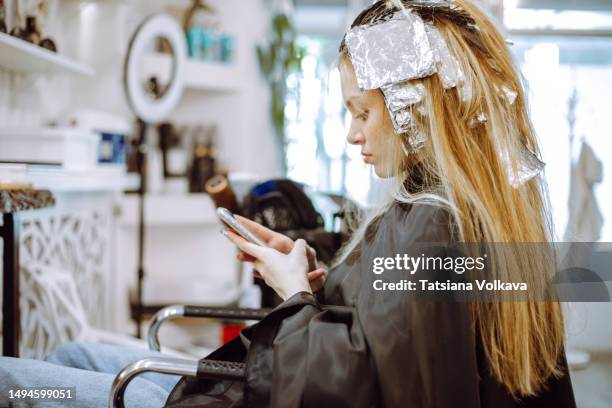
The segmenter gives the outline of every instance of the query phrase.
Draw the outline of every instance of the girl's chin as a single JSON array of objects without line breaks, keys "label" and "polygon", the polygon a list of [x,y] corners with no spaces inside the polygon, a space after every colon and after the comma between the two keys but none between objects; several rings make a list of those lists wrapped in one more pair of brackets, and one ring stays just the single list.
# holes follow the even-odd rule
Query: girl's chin
[{"label": "girl's chin", "polygon": [[389,178],[393,176],[394,175],[390,173],[388,169],[384,169],[380,167],[382,166],[373,165],[375,174],[380,178]]}]

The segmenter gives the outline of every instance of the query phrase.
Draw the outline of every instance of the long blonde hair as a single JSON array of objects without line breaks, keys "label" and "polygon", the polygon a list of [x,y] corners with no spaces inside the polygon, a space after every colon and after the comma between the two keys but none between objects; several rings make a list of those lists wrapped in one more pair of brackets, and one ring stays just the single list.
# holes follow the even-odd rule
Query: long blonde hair
[{"label": "long blonde hair", "polygon": [[[471,97],[463,100],[457,87],[446,91],[437,75],[417,80],[425,86],[427,96],[422,103],[426,113],[413,112],[417,125],[428,137],[425,146],[414,153],[405,154],[410,148],[405,137],[390,134],[387,144],[391,174],[395,174],[395,187],[390,199],[365,217],[334,263],[341,263],[357,246],[368,226],[390,207],[394,201],[413,203],[424,202],[445,207],[452,215],[460,241],[495,243],[542,243],[552,239],[550,216],[547,207],[545,185],[540,178],[535,178],[516,188],[509,182],[507,164],[499,155],[500,150],[506,152],[506,159],[516,167],[523,145],[538,154],[537,141],[527,112],[526,101],[521,81],[504,38],[484,12],[466,0],[456,0],[452,2],[472,17],[479,30],[475,33],[442,16],[435,18],[434,23],[455,55],[471,91]],[[474,323],[477,328],[493,374],[516,398],[537,394],[551,375],[560,375],[558,364],[563,347],[563,321],[559,302],[530,300],[507,302],[474,302],[470,304]],[[527,251],[519,257],[500,256],[496,261],[496,278],[504,279],[510,270],[520,273],[519,279],[530,287],[545,287],[550,280],[554,266],[536,253]],[[417,161],[422,168],[423,176],[418,193],[410,192],[410,169]],[[352,26],[361,25],[375,19],[381,4],[374,4],[360,14]],[[351,66],[345,48],[341,46],[340,70]],[[504,89],[514,90],[517,98],[512,102],[502,95]],[[409,9],[410,1],[397,1],[389,2]],[[480,113],[484,113],[487,121],[474,123]]]}]

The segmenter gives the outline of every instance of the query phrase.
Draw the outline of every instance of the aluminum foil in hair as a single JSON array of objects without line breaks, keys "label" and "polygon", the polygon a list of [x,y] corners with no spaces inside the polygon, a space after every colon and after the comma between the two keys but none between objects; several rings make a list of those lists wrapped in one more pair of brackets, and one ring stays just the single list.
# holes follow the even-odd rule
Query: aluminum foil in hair
[{"label": "aluminum foil in hair", "polygon": [[421,102],[426,92],[424,85],[419,82],[413,82],[409,80],[387,86],[381,87],[387,107],[390,112],[395,112],[408,106]]},{"label": "aluminum foil in hair", "polygon": [[[359,87],[363,90],[380,88],[384,95],[386,104],[393,121],[394,127],[397,133],[405,133],[410,127],[409,111],[405,108],[420,103],[426,92],[422,84],[413,84],[410,80],[423,78],[437,73],[445,89],[456,87],[464,83],[464,77],[457,60],[450,51],[444,38],[435,26],[429,23],[425,24],[421,17],[403,7],[401,11],[396,13],[387,21],[353,28],[345,36],[348,52],[354,67]],[[471,89],[460,89],[463,101],[471,98]]]},{"label": "aluminum foil in hair", "polygon": [[514,188],[518,188],[540,174],[544,170],[545,164],[524,144],[520,142],[520,151],[514,167],[508,156],[506,151],[500,153],[500,158],[503,164],[506,169],[509,182]]},{"label": "aluminum foil in hair", "polygon": [[510,179],[511,184],[515,187],[517,187],[527,182],[540,174],[544,170],[545,164],[532,152],[525,145],[521,143],[521,156],[517,164],[517,168],[516,172],[512,172]]},{"label": "aluminum foil in hair", "polygon": [[415,129],[413,115],[410,106],[402,109],[395,112],[391,112],[391,117],[394,128],[397,134],[401,134],[413,132]]},{"label": "aluminum foil in hair", "polygon": [[[425,22],[417,15],[397,1],[392,2],[398,4],[401,11],[396,13],[387,21],[352,28],[345,34],[345,41],[349,55],[354,67],[359,87],[362,91],[373,89],[381,89],[396,132],[406,136],[411,149],[417,152],[426,142],[427,138],[423,131],[417,128],[414,118],[413,108],[422,115],[427,114],[420,103],[426,95],[424,85],[409,80],[424,78],[437,73],[445,89],[457,88],[462,101],[466,102],[472,99],[472,84],[467,81],[456,58],[450,51],[444,38],[434,25]],[[507,152],[500,152],[500,158],[508,173],[508,179],[513,187],[518,187],[540,174],[546,165],[521,142],[520,156],[514,166],[509,159]],[[498,92],[512,105],[517,97],[518,93],[505,85]],[[487,116],[482,112],[469,121],[472,127],[487,121]]]},{"label": "aluminum foil in hair", "polygon": [[426,24],[426,30],[430,44],[432,48],[437,67],[437,73],[445,89],[455,88],[463,79],[464,75],[455,56],[453,56],[449,49],[445,40],[437,28],[431,24]]},{"label": "aluminum foil in hair", "polygon": [[416,104],[422,101],[426,93],[425,86],[421,83],[408,80],[387,86],[381,88],[387,109],[391,117],[395,132],[399,134],[408,132],[413,130],[411,107]]},{"label": "aluminum foil in hair", "polygon": [[433,50],[429,42],[424,23],[420,17],[411,11],[396,13],[390,20],[372,25],[360,26],[351,29],[346,33],[345,40],[350,58],[354,66],[358,84],[361,90],[376,89],[410,79],[423,78],[436,73],[436,67]]},{"label": "aluminum foil in hair", "polygon": [[508,101],[510,105],[514,104],[518,95],[518,93],[507,86],[506,85],[502,85],[501,90],[504,96],[505,96]]},{"label": "aluminum foil in hair", "polygon": [[472,99],[473,95],[472,83],[470,81],[464,80],[463,80],[461,84],[458,87],[460,98],[462,102],[468,102]]},{"label": "aluminum foil in hair", "polygon": [[480,113],[470,120],[469,124],[470,128],[474,128],[480,124],[487,122],[488,118],[484,112],[480,112]]},{"label": "aluminum foil in hair", "polygon": [[412,133],[408,135],[408,142],[415,152],[416,151],[423,147],[425,145],[427,138],[425,134],[422,130],[418,130],[418,131]]},{"label": "aluminum foil in hair", "polygon": [[407,140],[412,152],[415,152],[424,146],[426,142],[426,136],[422,129],[419,129],[414,118],[415,113],[412,110],[412,106],[407,107],[392,113],[391,112],[392,123],[397,133],[403,135]]}]

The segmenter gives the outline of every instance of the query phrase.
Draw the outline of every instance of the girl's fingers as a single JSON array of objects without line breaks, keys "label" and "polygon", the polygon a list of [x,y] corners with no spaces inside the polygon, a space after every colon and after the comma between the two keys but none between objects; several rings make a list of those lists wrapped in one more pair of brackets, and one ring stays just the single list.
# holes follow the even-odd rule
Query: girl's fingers
[{"label": "girl's fingers", "polygon": [[314,268],[316,265],[310,265],[308,258],[308,254],[306,241],[302,239],[296,240],[293,248],[289,254],[290,257],[300,264],[304,264],[304,269],[309,270],[311,266]]},{"label": "girl's fingers", "polygon": [[325,271],[321,268],[320,269],[307,273],[308,279],[309,281],[313,281],[325,275]]},{"label": "girl's fingers", "polygon": [[271,230],[247,218],[243,217],[239,215],[235,215],[235,218],[252,232],[259,237],[265,241],[268,241],[273,238],[275,233]]},{"label": "girl's fingers", "polygon": [[326,276],[326,272],[324,268],[319,268],[307,274],[309,283],[313,292],[319,291],[324,287]]},{"label": "girl's fingers", "polygon": [[310,275],[309,278],[309,283],[313,292],[315,292],[321,290],[324,286],[326,278],[326,275],[327,274],[323,273],[320,275],[315,279],[310,279]]},{"label": "girl's fingers", "polygon": [[240,251],[237,256],[238,260],[242,261],[243,262],[254,262],[256,258],[244,252]]},{"label": "girl's fingers", "polygon": [[307,246],[307,256],[309,267],[310,268],[315,268],[317,267],[316,252],[313,248],[308,245]]},{"label": "girl's fingers", "polygon": [[322,277],[314,281],[310,281],[311,289],[314,292],[320,291],[319,290],[323,289],[325,283],[324,279],[326,278]]},{"label": "girl's fingers", "polygon": [[281,234],[271,230],[247,218],[236,215],[236,218],[246,227],[263,240],[270,246],[279,251],[286,254],[290,252],[293,246],[293,241],[289,238]]},{"label": "girl's fingers", "polygon": [[300,257],[304,256],[308,257],[307,245],[305,240],[301,239],[297,239],[294,244],[294,246],[292,250],[290,255],[294,256],[298,256]]},{"label": "girl's fingers", "polygon": [[313,248],[308,245],[307,246],[307,253],[309,260],[313,260],[313,262],[316,258],[316,252]]},{"label": "girl's fingers", "polygon": [[265,276],[261,271],[265,270],[265,266],[264,263],[259,260],[256,260],[254,263],[254,267],[256,275],[255,276],[264,280],[265,282]]},{"label": "girl's fingers", "polygon": [[227,229],[224,229],[224,235],[240,248],[240,250],[253,257],[260,259],[265,255],[265,249],[255,244],[249,242],[231,230]]}]

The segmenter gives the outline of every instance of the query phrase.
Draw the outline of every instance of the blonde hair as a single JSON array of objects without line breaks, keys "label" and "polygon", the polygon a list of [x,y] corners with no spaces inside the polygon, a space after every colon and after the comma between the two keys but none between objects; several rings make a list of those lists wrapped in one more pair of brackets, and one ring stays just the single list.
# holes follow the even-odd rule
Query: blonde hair
[{"label": "blonde hair", "polygon": [[[541,243],[551,241],[552,231],[546,198],[545,184],[538,177],[514,188],[508,178],[508,168],[497,152],[507,152],[507,158],[516,168],[523,144],[538,154],[538,146],[528,114],[522,84],[504,38],[484,12],[465,0],[456,0],[452,3],[471,16],[479,30],[474,32],[444,16],[434,18],[434,23],[455,55],[471,91],[471,97],[463,101],[458,88],[445,90],[437,74],[417,81],[424,85],[427,94],[423,102],[425,116],[415,109],[416,126],[428,136],[425,146],[413,153],[405,154],[410,148],[406,137],[391,135],[387,142],[389,174],[395,174],[395,188],[389,200],[364,217],[357,230],[335,260],[335,264],[342,262],[357,246],[367,228],[396,201],[411,203],[423,202],[447,208],[456,225],[457,239],[464,242],[507,243]],[[516,397],[533,395],[542,389],[550,375],[561,375],[558,365],[563,346],[563,321],[559,302],[537,300],[498,302],[474,302],[469,305],[493,374]],[[524,250],[520,257],[499,255],[494,268],[496,279],[509,279],[509,271],[520,274],[511,278],[527,283],[529,288],[545,288],[550,281],[555,265],[532,250]],[[422,168],[423,177],[416,193],[410,191],[410,169],[417,162]],[[360,15],[353,25],[360,25],[381,6],[376,3]],[[345,47],[341,46],[340,70],[345,69],[351,65]],[[504,87],[516,91],[516,99],[511,103],[503,94]],[[480,113],[486,114],[486,122],[473,122]],[[410,2],[404,0],[400,6],[410,8]]]}]

